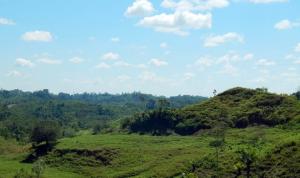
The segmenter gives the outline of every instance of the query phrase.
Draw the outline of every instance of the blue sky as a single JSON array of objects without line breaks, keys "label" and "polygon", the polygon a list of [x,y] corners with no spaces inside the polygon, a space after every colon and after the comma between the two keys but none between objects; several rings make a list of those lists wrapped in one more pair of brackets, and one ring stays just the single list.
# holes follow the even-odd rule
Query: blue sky
[{"label": "blue sky", "polygon": [[292,93],[300,86],[300,1],[294,0],[157,0],[88,0],[75,0],[69,1],[53,0],[49,1],[31,0],[22,1],[12,0],[0,0],[0,88],[7,89],[19,89],[32,91],[47,88],[54,93],[61,92],[75,93],[80,92],[102,92],[117,93],[139,91],[159,95],[172,95],[185,94],[211,96],[213,90],[222,91],[237,86],[254,88],[259,87],[267,87],[271,91],[281,93]]}]

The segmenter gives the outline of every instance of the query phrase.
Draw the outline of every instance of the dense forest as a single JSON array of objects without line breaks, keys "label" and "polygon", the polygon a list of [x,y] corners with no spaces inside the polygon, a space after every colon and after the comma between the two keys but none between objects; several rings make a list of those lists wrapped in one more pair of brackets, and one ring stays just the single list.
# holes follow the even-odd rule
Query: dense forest
[{"label": "dense forest", "polygon": [[168,97],[150,95],[137,92],[133,93],[127,93],[116,95],[106,93],[102,94],[91,93],[75,94],[71,95],[66,93],[52,94],[46,89],[41,91],[31,92],[25,92],[18,90],[14,90],[10,91],[6,90],[0,90],[0,136],[7,138],[15,138],[18,140],[27,140],[33,127],[38,121],[49,120],[59,123],[63,128],[63,136],[68,136],[73,135],[80,130],[98,127],[98,129],[105,127],[115,121],[132,115],[136,113],[148,110],[154,110],[164,105],[166,105],[171,108],[180,108],[190,104],[196,103],[205,100],[205,97],[184,95],[182,96]]}]

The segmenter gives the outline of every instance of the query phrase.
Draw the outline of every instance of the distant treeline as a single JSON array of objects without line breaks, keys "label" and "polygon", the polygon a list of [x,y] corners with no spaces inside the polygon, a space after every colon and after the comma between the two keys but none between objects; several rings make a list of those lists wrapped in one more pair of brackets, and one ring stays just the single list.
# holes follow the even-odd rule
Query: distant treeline
[{"label": "distant treeline", "polygon": [[63,93],[55,94],[50,93],[46,88],[44,90],[32,92],[26,92],[19,90],[0,90],[0,136],[3,136],[7,138],[16,138],[19,140],[26,140],[29,136],[33,127],[38,121],[45,120],[50,120],[58,123],[63,127],[64,135],[71,135],[78,131],[78,130],[92,128],[96,126],[102,127],[113,120],[121,119],[147,110],[154,110],[161,107],[175,108],[179,108],[208,99],[200,96],[192,96],[186,95],[171,97],[156,96],[148,94],[144,94],[139,92],[119,94],[110,94],[106,93],[100,94],[94,93],[72,94]]}]

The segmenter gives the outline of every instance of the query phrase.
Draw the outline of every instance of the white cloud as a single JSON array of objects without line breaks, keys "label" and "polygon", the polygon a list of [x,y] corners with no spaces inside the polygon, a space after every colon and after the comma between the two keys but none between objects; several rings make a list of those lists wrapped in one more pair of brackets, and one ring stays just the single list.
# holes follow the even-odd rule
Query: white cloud
[{"label": "white cloud", "polygon": [[116,37],[112,37],[114,38],[111,38],[111,42],[116,43],[120,42],[120,38]]},{"label": "white cloud", "polygon": [[154,58],[150,60],[149,64],[151,64],[158,67],[165,66],[169,64],[165,61],[158,59]]},{"label": "white cloud", "polygon": [[70,59],[69,58],[69,62],[76,64],[78,64],[84,62],[84,59],[83,59],[79,57],[74,57]]},{"label": "white cloud", "polygon": [[163,82],[164,80],[164,79],[156,75],[155,73],[147,71],[145,71],[139,76],[139,80],[140,79],[147,82],[149,81],[152,82]]},{"label": "white cloud", "polygon": [[189,80],[195,77],[195,74],[188,72],[184,74],[184,80]]},{"label": "white cloud", "polygon": [[34,65],[34,63],[29,60],[22,58],[17,58],[16,60],[16,64],[23,67],[33,67]]},{"label": "white cloud", "polygon": [[195,63],[196,66],[204,67],[208,67],[214,64],[214,60],[210,57],[209,56],[206,56],[199,58]]},{"label": "white cloud", "polygon": [[291,28],[299,26],[299,23],[293,22],[289,21],[291,20],[284,19],[286,20],[283,20],[275,24],[274,28],[278,30],[282,30],[291,29]]},{"label": "white cloud", "polygon": [[31,32],[27,32],[23,34],[21,38],[25,41],[34,41],[49,42],[53,40],[52,34],[50,32],[44,31],[33,31]]},{"label": "white cloud", "polygon": [[160,48],[168,48],[168,44],[166,42],[162,42],[160,45]]},{"label": "white cloud", "polygon": [[295,48],[295,50],[294,48],[295,52],[300,52],[300,43],[298,43]]},{"label": "white cloud", "polygon": [[96,67],[96,68],[101,69],[109,69],[110,67],[111,66],[106,63],[102,62],[103,63],[99,63]]},{"label": "white cloud", "polygon": [[120,55],[118,53],[110,52],[109,52],[105,54],[102,56],[103,61],[104,60],[119,60],[120,59]]},{"label": "white cloud", "polygon": [[248,1],[256,4],[264,4],[273,3],[288,2],[288,0],[250,0]]},{"label": "white cloud", "polygon": [[228,53],[218,58],[216,63],[225,63],[236,62],[241,60],[240,55],[234,52],[228,52]]},{"label": "white cloud", "polygon": [[175,9],[177,11],[198,11],[211,10],[215,8],[222,8],[226,7],[230,4],[229,1],[230,0],[204,0],[206,1],[200,0],[182,0],[178,1],[170,0],[163,0],[163,2],[161,4],[162,7],[167,8]]},{"label": "white cloud", "polygon": [[155,10],[151,2],[147,0],[135,0],[132,5],[128,7],[125,13],[125,15],[130,17],[131,16],[144,16],[152,14]]},{"label": "white cloud", "polygon": [[11,20],[6,18],[0,17],[0,25],[15,25],[15,22]]},{"label": "white cloud", "polygon": [[237,76],[238,74],[238,69],[231,64],[230,63],[226,63],[223,68],[220,72],[220,73],[229,75],[233,76]]},{"label": "white cloud", "polygon": [[236,33],[230,32],[231,33],[227,33],[223,35],[215,36],[210,36],[205,39],[204,43],[204,47],[216,47],[227,42],[230,42],[235,41],[240,42],[240,43],[244,41],[243,37],[240,35]]},{"label": "white cloud", "polygon": [[271,66],[277,64],[275,62],[267,59],[261,59],[257,61],[256,64],[256,65],[263,66]]},{"label": "white cloud", "polygon": [[132,65],[124,61],[118,61],[114,63],[115,66],[122,67],[131,67]]},{"label": "white cloud", "polygon": [[14,70],[9,72],[6,74],[6,76],[11,77],[19,77],[23,76],[21,72]]},{"label": "white cloud", "polygon": [[176,11],[175,13],[171,14],[162,13],[162,14],[146,17],[143,18],[139,23],[139,25],[145,27],[152,28],[156,31],[160,32],[171,33],[184,36],[189,34],[187,30],[194,29],[198,29],[211,28],[212,20],[212,15],[209,13],[206,14],[196,13],[186,11],[180,12],[182,11]]},{"label": "white cloud", "polygon": [[243,58],[245,60],[252,60],[254,58],[254,54],[250,53],[246,54],[245,54]]},{"label": "white cloud", "polygon": [[62,63],[62,61],[53,59],[45,58],[40,58],[42,59],[38,59],[38,62],[45,64],[53,65],[57,65]]}]

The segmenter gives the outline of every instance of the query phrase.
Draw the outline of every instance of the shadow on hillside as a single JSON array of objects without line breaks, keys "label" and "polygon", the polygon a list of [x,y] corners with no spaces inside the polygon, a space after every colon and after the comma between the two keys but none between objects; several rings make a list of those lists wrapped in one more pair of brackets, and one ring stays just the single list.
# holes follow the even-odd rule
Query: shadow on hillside
[{"label": "shadow on hillside", "polygon": [[54,149],[54,148],[57,143],[53,143],[49,144],[45,143],[45,144],[36,145],[32,147],[33,151],[33,152],[28,155],[22,162],[23,163],[32,163],[38,160],[39,158],[40,157],[45,156]]}]

